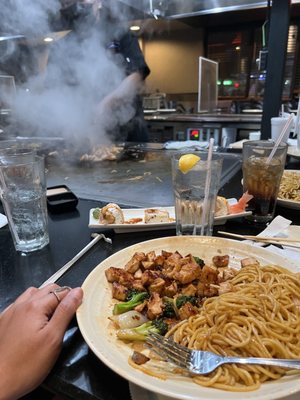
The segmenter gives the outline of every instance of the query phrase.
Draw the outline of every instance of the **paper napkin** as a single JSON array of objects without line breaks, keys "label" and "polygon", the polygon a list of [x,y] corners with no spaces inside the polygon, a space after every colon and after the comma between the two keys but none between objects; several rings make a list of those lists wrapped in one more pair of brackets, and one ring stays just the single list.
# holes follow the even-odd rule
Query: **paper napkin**
[{"label": "paper napkin", "polygon": [[[296,239],[300,238],[300,226],[290,224],[293,222],[281,216],[277,216],[268,226],[268,227],[256,236],[267,237],[282,237],[292,239]],[[299,264],[300,254],[300,250],[296,249],[286,246],[282,245],[283,248],[281,249],[274,245],[270,245],[265,248],[271,251],[288,258],[295,262],[295,263]],[[257,243],[252,242],[257,246],[265,246],[265,243],[255,242]]]},{"label": "paper napkin", "polygon": [[267,227],[266,229],[265,229],[259,234],[256,236],[267,237],[277,237],[275,236],[281,237],[283,236],[288,237],[283,233],[291,224],[293,222],[281,216],[277,216]]},{"label": "paper napkin", "polygon": [[8,222],[6,216],[0,213],[0,228],[5,227],[3,226],[7,225]]}]

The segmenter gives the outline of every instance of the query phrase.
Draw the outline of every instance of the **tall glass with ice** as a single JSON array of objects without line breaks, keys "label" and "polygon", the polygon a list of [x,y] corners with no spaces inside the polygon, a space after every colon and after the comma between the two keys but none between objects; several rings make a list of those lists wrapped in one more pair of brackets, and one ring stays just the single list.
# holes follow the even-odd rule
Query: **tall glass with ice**
[{"label": "tall glass with ice", "polygon": [[44,158],[35,155],[27,156],[22,155],[16,157],[13,163],[0,164],[0,181],[1,197],[4,208],[6,214],[16,250],[25,253],[41,249],[49,243],[47,206],[46,199],[46,183],[44,163]]},{"label": "tall glass with ice", "polygon": [[253,212],[246,218],[254,222],[263,224],[272,220],[274,216],[275,208],[281,179],[284,169],[287,151],[287,143],[282,143],[279,145],[270,161],[267,160],[274,146],[274,142],[266,141],[252,141],[244,142],[243,147],[243,190],[253,196],[248,205],[247,209]]},{"label": "tall glass with ice", "polygon": [[172,179],[175,203],[176,225],[176,235],[212,235],[216,199],[220,184],[223,158],[216,154],[212,154],[212,161],[208,164],[207,159],[207,154],[202,152],[194,152],[184,156],[188,161],[186,165],[182,167],[181,159],[182,160],[183,153],[177,153],[172,156]]}]

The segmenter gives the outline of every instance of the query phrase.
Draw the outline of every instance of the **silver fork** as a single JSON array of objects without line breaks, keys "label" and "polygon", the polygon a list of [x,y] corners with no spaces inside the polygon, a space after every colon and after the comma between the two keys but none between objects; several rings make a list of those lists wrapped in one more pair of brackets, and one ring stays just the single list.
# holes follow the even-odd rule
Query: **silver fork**
[{"label": "silver fork", "polygon": [[206,374],[211,372],[223,364],[229,363],[242,364],[257,364],[275,366],[294,369],[300,369],[300,360],[288,359],[257,358],[251,357],[248,358],[244,357],[223,357],[208,351],[192,350],[178,344],[172,340],[152,332],[148,334],[146,342],[152,347],[154,351],[164,359],[177,365],[195,374]]}]

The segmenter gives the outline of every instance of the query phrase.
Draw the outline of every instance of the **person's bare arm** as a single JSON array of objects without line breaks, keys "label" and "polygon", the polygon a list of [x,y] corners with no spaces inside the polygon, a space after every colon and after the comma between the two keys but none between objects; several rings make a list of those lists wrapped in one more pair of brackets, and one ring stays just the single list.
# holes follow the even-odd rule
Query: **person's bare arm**
[{"label": "person's bare arm", "polygon": [[[134,100],[136,96],[143,88],[144,82],[140,73],[138,72],[134,72],[125,78],[118,87],[104,98],[101,102],[97,104],[95,111],[95,122],[107,127],[108,128],[112,128],[114,122],[116,123],[126,123],[134,116],[135,112]],[[114,119],[110,118],[113,114]]]},{"label": "person's bare arm", "polygon": [[122,103],[129,103],[133,101],[135,97],[141,90],[143,86],[143,80],[139,72],[135,72],[124,78],[119,86],[113,91],[104,98],[99,104],[100,107],[110,107],[114,108]]},{"label": "person's bare arm", "polygon": [[51,291],[60,286],[52,284],[41,289],[33,288],[27,289],[16,301],[0,314],[0,400],[15,400],[36,388],[46,377],[55,363],[60,351],[64,334],[70,321],[81,302],[83,294],[81,288],[66,290],[59,293],[60,303]]}]

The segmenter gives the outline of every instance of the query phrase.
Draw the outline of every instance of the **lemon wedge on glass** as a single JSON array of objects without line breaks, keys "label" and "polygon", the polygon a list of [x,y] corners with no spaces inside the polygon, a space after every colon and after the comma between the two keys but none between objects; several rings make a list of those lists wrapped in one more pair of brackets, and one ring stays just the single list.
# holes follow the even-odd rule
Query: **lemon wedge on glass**
[{"label": "lemon wedge on glass", "polygon": [[191,170],[197,163],[200,159],[200,157],[194,154],[184,154],[186,155],[182,155],[179,160],[178,167],[181,172],[185,174]]}]

